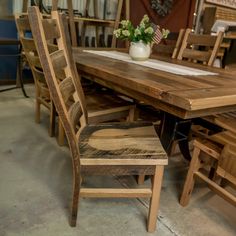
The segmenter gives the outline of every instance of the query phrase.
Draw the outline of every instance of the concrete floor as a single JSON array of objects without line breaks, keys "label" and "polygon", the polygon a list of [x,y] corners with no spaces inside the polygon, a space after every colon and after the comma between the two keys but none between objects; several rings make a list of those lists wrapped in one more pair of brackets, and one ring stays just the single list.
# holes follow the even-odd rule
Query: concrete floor
[{"label": "concrete floor", "polygon": [[[204,183],[198,183],[188,206],[184,208],[179,205],[178,201],[182,188],[187,169],[187,164],[179,154],[169,159],[169,164],[166,168],[161,195],[161,199],[157,230],[154,234],[148,234],[146,231],[147,199],[82,199],[80,203],[77,227],[71,228],[68,223],[68,218],[71,195],[71,164],[69,152],[66,147],[60,148],[57,144],[55,138],[50,138],[47,133],[49,117],[46,110],[42,110],[42,120],[41,124],[34,123],[34,87],[30,84],[26,89],[31,98],[25,99],[19,89],[0,93],[0,198],[0,236],[26,235],[53,235],[57,236],[90,235],[104,236],[108,235],[155,235],[168,236],[172,235],[211,236],[231,236],[236,235],[236,208],[224,201],[209,190]],[[131,178],[122,177],[109,180],[105,178],[85,179],[87,186],[96,183],[101,186],[105,184],[109,186],[131,186],[135,181]]]}]

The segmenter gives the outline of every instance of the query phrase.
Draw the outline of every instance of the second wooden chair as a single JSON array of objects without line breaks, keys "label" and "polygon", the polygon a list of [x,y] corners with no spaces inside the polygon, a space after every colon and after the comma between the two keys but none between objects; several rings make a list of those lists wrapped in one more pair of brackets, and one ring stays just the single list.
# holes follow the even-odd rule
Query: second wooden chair
[{"label": "second wooden chair", "polygon": [[[236,187],[236,123],[235,119],[229,118],[220,118],[216,119],[216,123],[220,126],[225,130],[210,137],[210,140],[194,140],[194,148],[193,155],[187,175],[182,194],[180,201],[181,206],[186,206],[189,202],[193,188],[194,188],[195,178],[199,178],[206,182],[211,189],[226,200],[235,206],[236,206],[236,197],[234,193],[225,188],[220,184],[218,179],[227,181]],[[206,168],[211,170],[208,177],[205,173]],[[212,170],[216,170],[213,173]],[[213,177],[212,172],[214,175]]]},{"label": "second wooden chair", "polygon": [[184,36],[183,41],[178,54],[177,59],[181,60],[186,59],[193,62],[200,62],[207,65],[212,66],[216,57],[222,41],[223,39],[223,32],[218,32],[220,33],[216,36],[210,35],[202,35],[193,33],[191,29],[187,29]]},{"label": "second wooden chair", "polygon": [[21,15],[15,15],[16,24],[19,36],[23,49],[23,53],[26,57],[31,69],[33,75],[35,86],[35,93],[36,91],[35,98],[36,102],[35,107],[35,122],[38,123],[40,122],[41,110],[41,105],[45,106],[50,112],[50,118],[49,135],[52,136],[55,134],[55,120],[56,116],[54,107],[50,97],[50,95],[44,75],[40,61],[38,55],[34,41],[32,37],[31,30],[27,14]]}]

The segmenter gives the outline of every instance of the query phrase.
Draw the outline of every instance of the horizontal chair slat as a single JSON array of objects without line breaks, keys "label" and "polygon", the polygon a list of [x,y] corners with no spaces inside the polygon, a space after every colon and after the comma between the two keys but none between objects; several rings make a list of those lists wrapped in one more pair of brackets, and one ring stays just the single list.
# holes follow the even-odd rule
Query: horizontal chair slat
[{"label": "horizontal chair slat", "polygon": [[28,17],[26,16],[25,16],[21,18],[17,18],[17,24],[20,31],[31,31],[31,29]]},{"label": "horizontal chair slat", "polygon": [[52,40],[56,39],[60,37],[60,33],[59,33],[56,20],[52,19],[43,19],[42,22],[45,33],[46,40]]},{"label": "horizontal chair slat", "polygon": [[34,41],[33,38],[21,38],[22,43],[24,48],[24,50],[28,52],[29,51],[36,51],[36,46]]},{"label": "horizontal chair slat", "polygon": [[167,157],[163,155],[163,159],[162,160],[161,155],[159,159],[120,159],[108,159],[102,158],[104,159],[81,158],[80,161],[81,165],[103,165],[101,166],[108,165],[119,165],[117,166],[124,165],[163,165],[167,165],[168,163]]},{"label": "horizontal chair slat", "polygon": [[206,51],[201,51],[190,49],[185,49],[183,53],[182,57],[187,58],[188,58],[199,61],[208,61],[211,55],[210,52]]},{"label": "horizontal chair slat", "polygon": [[[32,67],[40,68],[40,69],[42,68],[41,63],[39,57],[34,55],[31,53],[29,53],[25,52],[25,53],[27,57],[28,62],[32,65]],[[43,74],[42,76],[44,76]]]},{"label": "horizontal chair slat", "polygon": [[151,197],[152,193],[152,190],[147,188],[143,189],[114,189],[96,188],[81,188],[80,192],[80,196],[82,197],[97,198],[97,197],[102,198],[131,198],[142,197],[146,198],[147,197]]},{"label": "horizontal chair slat", "polygon": [[61,71],[63,69],[67,66],[66,58],[65,58],[63,50],[58,50],[50,54],[52,61],[53,66],[55,71],[58,72],[56,71]]},{"label": "horizontal chair slat", "polygon": [[92,165],[88,166],[83,166],[81,169],[82,176],[83,175],[102,176],[115,175],[119,176],[130,175],[154,175],[156,166],[150,165],[152,166],[126,166],[122,165],[118,166],[119,165],[113,166],[100,166],[98,169],[96,165],[94,166],[90,166]]},{"label": "horizontal chair slat", "polygon": [[200,37],[195,35],[196,34],[191,33],[189,36],[188,40],[186,41],[190,44],[199,45],[210,46],[214,46],[216,40],[216,36],[208,35],[201,35]]},{"label": "horizontal chair slat", "polygon": [[236,197],[234,196],[223,188],[210,179],[200,172],[197,172],[194,174],[206,182],[209,186],[209,188],[216,192],[217,194],[229,202],[233,205],[236,206]]}]

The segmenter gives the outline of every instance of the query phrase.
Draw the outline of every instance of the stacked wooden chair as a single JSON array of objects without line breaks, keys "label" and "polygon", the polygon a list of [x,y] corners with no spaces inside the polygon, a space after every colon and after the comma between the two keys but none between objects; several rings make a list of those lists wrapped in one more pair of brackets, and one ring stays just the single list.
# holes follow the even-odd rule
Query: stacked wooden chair
[{"label": "stacked wooden chair", "polygon": [[[186,206],[189,202],[194,185],[195,181],[195,178],[199,178],[206,182],[211,189],[226,200],[235,206],[236,206],[236,197],[235,192],[231,191],[227,188],[225,188],[225,182],[229,183],[234,187],[236,187],[236,120],[231,118],[216,118],[216,123],[225,130],[213,135],[207,140],[194,140],[194,147],[193,156],[190,165],[182,194],[180,201],[180,205]],[[206,174],[206,169],[211,170],[211,173]],[[214,170],[212,175],[212,170]]]},{"label": "stacked wooden chair", "polygon": [[[29,17],[25,14],[21,16],[20,15],[16,16],[16,22],[19,34],[23,49],[28,61],[34,77],[36,90],[36,106],[35,119],[37,123],[40,121],[40,105],[44,105],[46,107],[50,110],[50,124],[49,133],[51,137],[55,134],[56,114],[55,109],[51,101],[50,94],[48,88],[39,58],[37,52],[33,38],[27,35],[31,35],[31,30],[28,18]],[[135,119],[135,106],[128,102],[112,94],[96,91],[94,94],[90,93],[85,95],[85,99],[89,112],[89,122],[96,123],[122,119],[133,120]],[[58,129],[58,141],[59,145],[64,145],[64,130],[59,120]],[[53,44],[54,40],[50,41],[50,51],[53,51],[57,49],[57,45]],[[72,49],[69,43],[68,46],[68,53],[70,56],[70,60],[72,60]],[[76,68],[72,68],[74,69],[74,73],[78,80],[80,80]],[[63,72],[61,76],[63,79]]]},{"label": "stacked wooden chair", "polygon": [[[72,157],[73,179],[73,191],[71,220],[70,222],[72,226],[76,225],[78,203],[80,197],[150,197],[150,201],[149,216],[147,226],[149,232],[153,232],[156,227],[157,214],[159,202],[162,178],[164,167],[167,163],[167,157],[156,134],[153,124],[132,122],[88,125],[88,114],[80,82],[75,74],[73,69],[75,66],[74,61],[70,59],[67,46],[70,39],[63,29],[67,24],[57,12],[52,12],[52,19],[49,21],[43,19],[37,7],[31,7],[29,10],[29,17],[33,34],[50,92],[66,133]],[[152,183],[151,188],[145,189],[118,189],[84,188],[82,181],[84,175],[113,175],[121,175],[147,174],[152,176]],[[53,38],[57,40],[59,49],[52,53],[48,49],[48,45],[47,41]],[[65,78],[61,81],[59,77],[63,68]]]}]

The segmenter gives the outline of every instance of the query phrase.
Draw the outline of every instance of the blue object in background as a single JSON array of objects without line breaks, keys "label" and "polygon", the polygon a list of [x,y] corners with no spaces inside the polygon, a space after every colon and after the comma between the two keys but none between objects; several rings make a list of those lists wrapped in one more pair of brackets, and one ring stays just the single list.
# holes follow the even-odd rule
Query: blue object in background
[{"label": "blue object in background", "polygon": [[[16,79],[17,71],[17,62],[18,58],[17,55],[19,51],[19,46],[15,45],[0,45],[0,80],[14,80]],[[17,32],[16,25],[14,19],[10,20],[0,20],[0,38],[4,38],[17,39]]]}]

